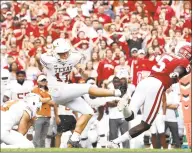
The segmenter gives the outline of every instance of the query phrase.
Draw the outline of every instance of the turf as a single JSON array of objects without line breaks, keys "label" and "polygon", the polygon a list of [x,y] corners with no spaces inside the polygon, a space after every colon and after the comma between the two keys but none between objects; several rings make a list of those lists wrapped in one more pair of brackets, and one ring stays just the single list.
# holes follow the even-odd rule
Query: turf
[{"label": "turf", "polygon": [[78,149],[74,148],[70,149],[51,148],[36,148],[34,149],[1,149],[1,152],[80,152],[78,153],[83,152],[191,152],[191,149],[173,149],[169,150],[153,149]]}]

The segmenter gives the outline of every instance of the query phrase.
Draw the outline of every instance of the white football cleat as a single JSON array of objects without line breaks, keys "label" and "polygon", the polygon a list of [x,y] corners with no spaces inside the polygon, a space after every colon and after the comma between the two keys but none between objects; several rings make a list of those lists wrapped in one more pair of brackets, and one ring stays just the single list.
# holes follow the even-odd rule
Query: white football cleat
[{"label": "white football cleat", "polygon": [[119,111],[123,111],[123,110],[128,104],[128,100],[123,98],[118,102],[117,107]]},{"label": "white football cleat", "polygon": [[115,143],[112,141],[108,141],[107,144],[107,148],[119,148],[119,145]]}]

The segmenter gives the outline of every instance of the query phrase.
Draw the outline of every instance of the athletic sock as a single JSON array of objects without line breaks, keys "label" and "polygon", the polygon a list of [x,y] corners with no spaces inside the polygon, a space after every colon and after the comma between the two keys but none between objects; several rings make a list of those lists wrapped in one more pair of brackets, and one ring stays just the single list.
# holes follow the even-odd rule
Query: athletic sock
[{"label": "athletic sock", "polygon": [[132,138],[129,133],[128,130],[127,132],[117,138],[112,141],[117,144],[124,142],[128,140],[131,140]]},{"label": "athletic sock", "polygon": [[73,133],[70,139],[73,141],[80,141],[80,134],[77,132],[73,132]]}]

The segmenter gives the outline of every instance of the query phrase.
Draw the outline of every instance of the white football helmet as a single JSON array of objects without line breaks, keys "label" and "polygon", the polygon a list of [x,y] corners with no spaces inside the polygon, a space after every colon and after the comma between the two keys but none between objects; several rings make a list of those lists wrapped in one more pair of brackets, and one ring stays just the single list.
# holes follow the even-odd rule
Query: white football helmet
[{"label": "white football helmet", "polygon": [[29,95],[28,93],[24,99],[25,104],[26,102],[27,107],[26,111],[28,112],[31,118],[33,118],[36,114],[37,110],[41,108],[42,104],[42,102],[40,100],[40,96],[37,94],[33,93],[29,93]]},{"label": "white football helmet", "polygon": [[58,38],[60,39],[56,39],[53,43],[54,52],[57,53],[62,53],[69,52],[71,50],[71,46],[70,43],[66,40],[62,38]]},{"label": "white football helmet", "polygon": [[53,49],[54,55],[57,59],[61,61],[66,61],[64,59],[60,59],[60,56],[57,54],[61,53],[65,53],[70,51],[71,50],[71,46],[69,42],[63,38],[58,38],[60,39],[56,39],[53,43],[53,47],[54,51]]}]

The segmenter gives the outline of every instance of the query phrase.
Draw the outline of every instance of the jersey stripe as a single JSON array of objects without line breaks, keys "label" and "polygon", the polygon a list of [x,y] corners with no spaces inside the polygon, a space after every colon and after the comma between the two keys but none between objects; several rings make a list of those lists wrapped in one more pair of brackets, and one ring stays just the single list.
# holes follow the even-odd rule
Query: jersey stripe
[{"label": "jersey stripe", "polygon": [[46,63],[41,59],[43,58],[40,58],[40,63],[47,68],[48,68]]}]

